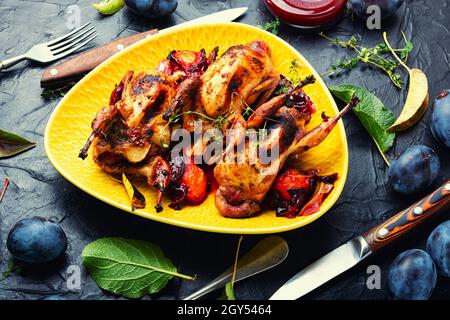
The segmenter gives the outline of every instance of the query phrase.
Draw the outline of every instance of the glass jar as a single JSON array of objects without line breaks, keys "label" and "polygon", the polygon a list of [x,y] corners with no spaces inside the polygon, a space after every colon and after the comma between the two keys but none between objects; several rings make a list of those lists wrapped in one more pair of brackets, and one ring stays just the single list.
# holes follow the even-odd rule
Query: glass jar
[{"label": "glass jar", "polygon": [[345,11],[347,0],[263,0],[271,13],[280,18],[280,20],[295,27],[310,29],[311,28],[318,28],[331,25],[338,21],[343,15]]}]

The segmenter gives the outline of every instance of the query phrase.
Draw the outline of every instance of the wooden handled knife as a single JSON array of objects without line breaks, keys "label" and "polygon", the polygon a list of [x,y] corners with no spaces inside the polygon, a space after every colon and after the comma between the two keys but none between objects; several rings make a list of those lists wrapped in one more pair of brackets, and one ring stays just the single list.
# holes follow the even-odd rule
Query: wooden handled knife
[{"label": "wooden handled knife", "polygon": [[45,70],[41,79],[41,87],[57,87],[65,83],[78,80],[88,73],[101,63],[119,51],[141,40],[158,32],[157,28],[151,30],[115,40],[109,43],[84,52],[66,61],[50,67]]},{"label": "wooden handled knife", "polygon": [[301,271],[287,282],[270,297],[270,300],[293,300],[299,298],[317,288],[342,273],[353,267],[369,256],[377,252],[403,235],[408,233],[412,229],[433,217],[438,213],[443,211],[450,206],[450,179],[445,184],[427,196],[405,209],[401,211],[376,227],[340,246]]},{"label": "wooden handled knife", "polygon": [[[77,81],[92,70],[101,63],[119,51],[141,40],[158,32],[158,30],[154,29],[145,32],[122,38],[113,41],[109,43],[82,53],[75,57],[66,61],[48,68],[44,72],[41,79],[41,87],[53,88],[58,87],[70,81]],[[217,22],[231,22],[239,17],[247,11],[248,7],[242,7],[225,10],[197,18],[166,29],[165,30],[177,28],[188,25]]]}]

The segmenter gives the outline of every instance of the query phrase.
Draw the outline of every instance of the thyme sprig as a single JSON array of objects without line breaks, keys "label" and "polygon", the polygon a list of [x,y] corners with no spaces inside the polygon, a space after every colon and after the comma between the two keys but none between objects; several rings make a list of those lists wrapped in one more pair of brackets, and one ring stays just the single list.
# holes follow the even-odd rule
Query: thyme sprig
[{"label": "thyme sprig", "polygon": [[262,25],[257,25],[257,27],[270,32],[276,35],[278,35],[280,26],[280,20],[277,16],[276,18]]},{"label": "thyme sprig", "polygon": [[298,68],[300,66],[300,62],[296,59],[295,58],[291,60],[291,61],[288,73],[289,79],[294,86],[296,86],[301,83],[301,82],[303,79],[301,76],[299,71]]},{"label": "thyme sprig", "polygon": [[[332,43],[341,47],[354,50],[357,54],[349,59],[341,59],[336,63],[331,65],[329,70],[322,74],[330,76],[346,70],[351,70],[356,67],[359,63],[369,64],[385,72],[389,77],[395,86],[401,89],[404,83],[400,74],[396,72],[397,67],[401,64],[388,56],[390,53],[389,49],[386,44],[381,43],[369,48],[359,44],[359,40],[355,35],[351,36],[349,40],[345,41],[328,37],[322,31],[319,35],[332,42]],[[395,53],[405,62],[408,58],[409,54],[413,49],[413,44],[408,40],[403,32],[402,33],[403,39],[406,45],[402,48],[394,49]]]},{"label": "thyme sprig", "polygon": [[[211,122],[213,126],[221,130],[230,120],[230,117],[234,114],[233,103],[230,103],[230,107],[227,111],[215,118],[213,118],[203,113],[196,111],[189,110],[176,114],[172,114],[169,118],[163,129],[160,134],[160,144],[161,148],[165,149],[170,148],[168,144],[163,142],[163,135],[169,126],[176,123],[180,120],[183,115],[196,115],[202,117],[202,118]],[[233,91],[231,95],[231,99],[232,101],[236,95],[239,99],[243,107],[242,109],[243,111],[242,115],[245,117],[250,116],[254,111],[241,97],[237,91]],[[263,130],[267,131],[266,127],[267,125],[267,121],[272,121],[277,122],[277,120],[267,117],[264,119],[266,119]]]},{"label": "thyme sprig", "polygon": [[229,120],[229,116],[235,111],[231,109],[233,108],[231,104],[229,110],[223,114],[218,116],[217,118],[213,118],[201,112],[188,110],[177,114],[172,114],[160,134],[160,144],[163,149],[169,148],[169,145],[168,145],[162,141],[162,136],[169,126],[176,123],[180,120],[183,115],[196,115],[201,117],[206,120],[210,121],[215,128],[221,129]]},{"label": "thyme sprig", "polygon": [[41,92],[41,96],[46,99],[56,99],[62,97],[64,97],[69,90],[77,83],[75,82],[70,82],[65,85],[59,88],[53,89],[45,89]]}]

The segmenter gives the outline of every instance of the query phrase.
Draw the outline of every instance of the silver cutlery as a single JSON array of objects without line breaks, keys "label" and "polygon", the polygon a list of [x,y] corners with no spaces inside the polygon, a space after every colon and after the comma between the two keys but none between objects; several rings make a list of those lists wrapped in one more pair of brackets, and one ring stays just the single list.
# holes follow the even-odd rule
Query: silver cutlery
[{"label": "silver cutlery", "polygon": [[[41,80],[41,87],[56,87],[61,86],[68,82],[76,81],[81,78],[107,59],[116,53],[132,44],[149,37],[159,31],[154,29],[129,36],[116,39],[106,44],[81,53],[74,57],[56,65],[51,66],[44,71]],[[220,22],[230,22],[236,19],[242,15],[247,11],[248,7],[243,7],[225,10],[190,20],[177,25],[160,31],[164,31],[196,24]]]},{"label": "silver cutlery", "polygon": [[310,265],[294,276],[288,281],[270,297],[270,300],[293,300],[299,298],[315,289],[353,267],[371,255],[377,252],[393,242],[417,226],[427,221],[450,206],[450,179],[445,184],[430,194],[409,207],[401,211],[384,222],[363,234],[347,242]]},{"label": "silver cutlery", "polygon": [[[287,256],[289,252],[289,247],[285,240],[277,236],[272,236],[263,239],[254,246],[251,250],[238,260],[235,282],[236,282],[269,269],[281,263]],[[183,299],[184,300],[195,300],[208,293],[214,290],[225,287],[226,283],[230,281],[233,273],[234,266],[232,266],[203,288]]]},{"label": "silver cutlery", "polygon": [[98,36],[94,27],[90,27],[91,21],[74,30],[69,33],[53,40],[33,46],[29,51],[24,54],[15,57],[0,61],[0,70],[8,68],[24,60],[29,60],[43,63],[47,63],[59,59],[68,55],[84,46]]}]

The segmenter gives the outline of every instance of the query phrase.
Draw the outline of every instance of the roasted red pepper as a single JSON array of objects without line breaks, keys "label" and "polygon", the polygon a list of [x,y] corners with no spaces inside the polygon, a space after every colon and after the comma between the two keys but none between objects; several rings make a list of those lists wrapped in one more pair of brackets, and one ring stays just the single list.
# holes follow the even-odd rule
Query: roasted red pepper
[{"label": "roasted red pepper", "polygon": [[205,199],[207,191],[207,178],[205,172],[199,167],[192,162],[185,164],[184,174],[181,179],[181,185],[186,186],[187,190],[186,199],[189,204],[196,205],[201,203]]},{"label": "roasted red pepper", "polygon": [[287,169],[277,177],[273,187],[273,203],[276,208],[276,212],[278,216],[283,216],[288,218],[292,218],[296,217],[299,211],[311,196],[314,190],[316,181],[317,172],[303,173],[295,169]]},{"label": "roasted red pepper", "polygon": [[170,188],[170,194],[172,201],[170,207],[176,210],[180,210],[184,204],[198,205],[206,198],[208,183],[207,175],[203,170],[191,161],[185,163],[182,156],[178,156],[173,159],[170,162],[172,181]]},{"label": "roasted red pepper", "polygon": [[280,175],[279,175],[274,184],[274,191],[278,193],[281,201],[289,202],[293,200],[292,195],[289,190],[301,189],[310,190],[313,183],[314,174],[304,174],[295,169],[287,169]]},{"label": "roasted red pepper", "polygon": [[275,207],[277,215],[289,218],[293,218],[299,215],[304,216],[312,214],[319,211],[321,205],[328,195],[333,189],[337,174],[333,174],[328,176],[319,176],[317,171],[302,172],[296,169],[286,169],[278,176],[273,186],[272,206]]}]

